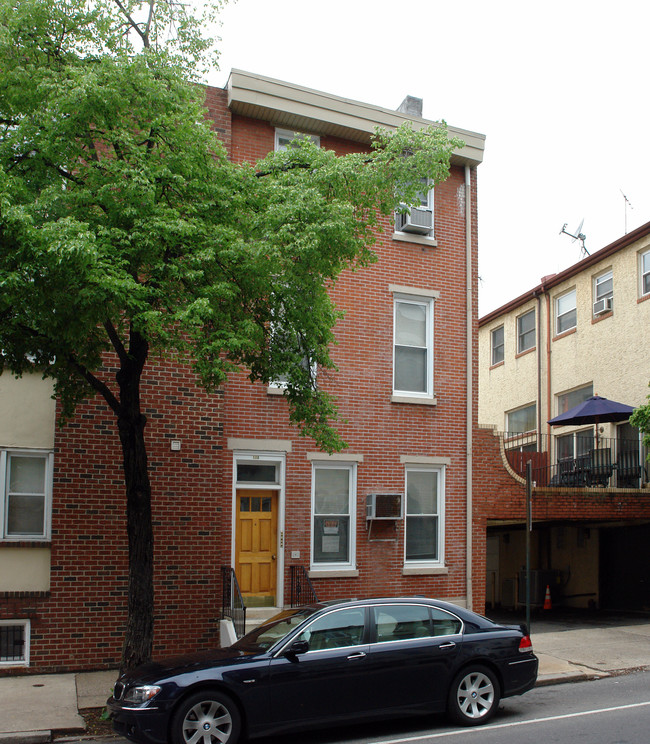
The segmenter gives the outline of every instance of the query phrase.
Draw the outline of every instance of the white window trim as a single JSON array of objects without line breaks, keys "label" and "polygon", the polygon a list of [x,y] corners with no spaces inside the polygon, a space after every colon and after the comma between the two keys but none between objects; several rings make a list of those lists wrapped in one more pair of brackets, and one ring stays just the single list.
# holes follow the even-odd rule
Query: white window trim
[{"label": "white window trim", "polygon": [[[577,328],[577,292],[575,288],[573,288],[557,296],[554,301],[555,329],[555,334],[560,335]],[[576,317],[573,325],[562,330],[560,330],[559,325],[560,317],[565,316],[571,312],[574,312]],[[573,306],[570,310],[560,314],[559,309],[559,304],[561,300],[572,294],[574,297],[574,302]]]},{"label": "white window trim", "polygon": [[276,127],[275,131],[274,148],[276,152],[285,149],[280,144],[280,139],[285,138],[291,140],[303,137],[309,140],[317,146],[320,147],[320,137],[317,135],[309,134],[294,130],[280,129]]},{"label": "white window trim", "polygon": [[8,619],[6,620],[0,620],[0,626],[23,626],[24,645],[23,646],[23,659],[18,661],[14,660],[3,660],[0,656],[0,668],[15,667],[28,667],[30,662],[30,650],[31,628],[31,624],[29,619]]},{"label": "white window trim", "polygon": [[[647,292],[644,292],[644,276],[650,276],[650,248],[639,252],[639,297],[646,297],[650,296],[650,287]],[[644,261],[646,258],[648,262],[648,270],[644,272]]]},{"label": "white window trim", "polygon": [[[502,324],[494,328],[490,331],[490,366],[495,366],[504,363],[505,359],[505,328],[503,324]],[[494,334],[501,329],[503,336],[502,342],[500,345],[502,348],[502,357],[499,361],[495,361],[494,356],[495,347],[494,342]]]},{"label": "white window trim", "polygon": [[[53,454],[50,450],[3,449],[0,452],[0,541],[13,542],[28,541],[32,542],[37,541],[48,542],[51,538],[52,489],[53,481]],[[43,533],[32,534],[6,535],[8,506],[7,497],[7,461],[9,456],[38,457],[46,460],[44,507],[44,529]]]},{"label": "white window trim", "polygon": [[[613,296],[613,271],[610,267],[610,269],[606,270],[595,276],[593,280],[594,286],[594,301],[605,298]],[[598,294],[598,289],[603,280],[609,280],[611,277],[612,283],[612,290],[603,294],[602,295]]]},{"label": "white window trim", "polygon": [[555,413],[556,416],[566,411],[562,411],[560,403],[561,399],[564,397],[576,392],[584,391],[589,394],[585,394],[582,401],[574,402],[570,405],[568,405],[566,410],[568,410],[573,407],[586,400],[590,397],[594,395],[593,388],[593,383],[588,383],[556,393],[554,397]]},{"label": "white window trim", "polygon": [[[506,433],[510,436],[521,436],[519,435],[534,433],[537,428],[537,403],[535,400],[534,402],[522,405],[505,412],[506,421],[505,428]],[[510,415],[530,408],[534,408],[534,424],[532,428],[522,432],[515,432],[509,425]]]},{"label": "white window trim", "polygon": [[[516,321],[517,354],[522,354],[530,351],[536,348],[537,314],[535,308],[532,308],[517,316]],[[529,314],[533,314],[534,319],[533,332],[533,344],[523,349],[521,347],[521,336],[524,334],[520,334],[520,320]]]},{"label": "white window trim", "polygon": [[[416,572],[422,569],[446,568],[445,563],[445,498],[446,464],[428,465],[410,461],[405,464],[404,485],[405,502],[404,507],[404,550],[403,555],[404,561],[403,574],[407,576],[409,568]],[[434,472],[438,474],[438,556],[436,560],[419,561],[406,559],[407,535],[408,503],[408,472]]]},{"label": "white window trim", "polygon": [[[357,471],[357,462],[323,460],[312,460],[310,516],[310,575],[325,577],[325,572],[332,576],[339,575],[343,572],[356,572],[356,539]],[[349,554],[347,562],[316,562],[314,552],[315,535],[314,530],[315,504],[315,473],[317,469],[347,469],[349,474]]]},{"label": "white window trim", "polygon": [[[427,191],[426,189],[427,204],[421,204],[420,208],[425,209],[430,211],[432,216],[432,226],[430,231],[425,234],[413,233],[397,229],[397,211],[394,218],[395,227],[393,238],[399,240],[404,240],[410,242],[422,243],[430,245],[437,246],[437,242],[435,238],[435,202],[434,189],[435,185],[432,179],[427,179]],[[415,204],[411,209],[418,208]]]},{"label": "white window trim", "polygon": [[[390,285],[389,289],[393,295],[392,379],[391,383],[392,389],[392,401],[397,402],[422,403],[435,404],[436,400],[434,381],[434,316],[435,302],[439,297],[440,293],[435,290],[426,290]],[[425,305],[426,309],[427,333],[427,368],[425,374],[427,389],[422,392],[395,389],[396,339],[396,311],[398,302],[409,302],[413,304]]]}]

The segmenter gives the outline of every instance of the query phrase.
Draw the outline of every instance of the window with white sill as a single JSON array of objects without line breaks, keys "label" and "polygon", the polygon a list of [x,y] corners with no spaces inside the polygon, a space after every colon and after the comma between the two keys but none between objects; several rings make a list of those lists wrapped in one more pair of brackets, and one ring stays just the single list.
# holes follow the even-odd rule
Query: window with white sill
[{"label": "window with white sill", "polygon": [[402,204],[395,214],[395,230],[398,232],[430,238],[434,238],[434,190],[433,185],[426,177],[419,180],[421,188],[416,195],[415,204],[409,206]]},{"label": "window with white sill", "polygon": [[312,569],[330,570],[355,568],[356,463],[337,463],[313,462],[312,469]]},{"label": "window with white sill", "polygon": [[394,298],[393,391],[395,396],[428,399],[433,399],[433,318],[434,298],[413,296],[404,294],[396,294]]},{"label": "window with white sill", "polygon": [[0,620],[0,667],[29,666],[30,634],[30,620],[12,620]]},{"label": "window with white sill", "polygon": [[48,540],[50,534],[53,455],[49,452],[26,450],[0,450],[0,539],[11,540]]},{"label": "window with white sill", "polygon": [[444,478],[445,470],[444,466],[414,466],[406,466],[405,477],[406,481],[405,536],[405,566],[414,567],[430,567],[444,565],[443,547],[444,507]]},{"label": "window with white sill", "polygon": [[287,148],[299,146],[300,142],[306,140],[310,141],[317,146],[320,146],[320,138],[316,135],[311,135],[290,130],[276,129],[275,132],[275,150],[277,151],[286,150]]}]

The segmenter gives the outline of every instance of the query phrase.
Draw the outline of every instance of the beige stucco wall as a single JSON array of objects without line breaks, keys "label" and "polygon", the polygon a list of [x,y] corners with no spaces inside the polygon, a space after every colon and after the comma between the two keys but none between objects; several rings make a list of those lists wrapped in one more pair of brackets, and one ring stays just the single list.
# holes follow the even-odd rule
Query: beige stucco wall
[{"label": "beige stucco wall", "polygon": [[[537,303],[533,299],[510,313],[481,328],[479,335],[479,424],[495,426],[498,431],[506,431],[506,412],[534,403],[537,398],[537,367],[538,361],[537,347],[517,355],[517,318],[532,309],[536,310],[536,322],[539,321]],[[504,363],[491,367],[491,331],[502,325],[504,326]]]},{"label": "beige stucco wall", "polygon": [[0,558],[0,592],[25,591],[48,591],[50,587],[50,548],[29,548],[21,547],[19,548],[6,548],[1,551]]},{"label": "beige stucco wall", "polygon": [[9,372],[5,371],[0,376],[0,447],[12,447],[42,449],[52,449],[54,445],[55,419],[55,401],[52,397],[53,386],[51,381],[42,379],[40,374],[26,374],[17,380]]},{"label": "beige stucco wall", "polygon": [[[541,350],[516,358],[516,317],[537,304],[536,299],[504,314],[481,327],[479,333],[479,423],[494,426],[503,431],[505,426],[504,412],[536,401],[538,386],[537,371],[538,355],[541,352],[541,417],[543,426],[547,419],[557,414],[556,395],[591,383],[595,394],[634,406],[644,403],[650,390],[650,344],[647,339],[650,322],[650,299],[640,300],[639,254],[650,248],[650,237],[645,237],[552,288],[547,296],[541,298],[540,315],[542,339]],[[575,330],[558,337],[553,332],[555,299],[572,288],[576,289],[577,326]],[[593,279],[609,269],[613,272],[613,313],[593,319]],[[490,366],[490,334],[492,329],[504,324],[505,356],[504,363],[494,368]],[[547,399],[547,340],[550,335],[550,403]],[[613,436],[613,428],[605,425],[603,436]],[[553,434],[561,434],[563,429],[556,429]]]}]

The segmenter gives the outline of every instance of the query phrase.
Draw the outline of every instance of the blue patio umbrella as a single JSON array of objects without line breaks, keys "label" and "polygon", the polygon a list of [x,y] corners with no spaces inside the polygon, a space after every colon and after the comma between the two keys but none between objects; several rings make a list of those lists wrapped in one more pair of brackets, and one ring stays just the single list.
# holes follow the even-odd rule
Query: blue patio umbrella
[{"label": "blue patio umbrella", "polygon": [[620,422],[628,420],[635,409],[631,406],[595,395],[548,421],[551,426],[564,426],[594,424],[609,422]]},{"label": "blue patio umbrella", "polygon": [[547,421],[552,426],[573,426],[593,424],[596,426],[596,449],[599,445],[598,423],[603,423],[627,421],[635,409],[631,406],[594,395],[563,413]]}]

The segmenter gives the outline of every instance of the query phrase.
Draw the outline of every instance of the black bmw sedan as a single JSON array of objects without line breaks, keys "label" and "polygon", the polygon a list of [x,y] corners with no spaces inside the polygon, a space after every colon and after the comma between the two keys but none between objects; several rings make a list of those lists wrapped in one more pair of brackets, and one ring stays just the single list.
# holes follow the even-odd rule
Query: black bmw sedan
[{"label": "black bmw sedan", "polygon": [[425,598],[403,598],[327,603],[285,610],[229,647],[146,664],[120,677],[107,704],[117,733],[143,744],[234,744],[246,735],[251,738],[282,732],[375,719],[446,711],[453,721],[465,726],[488,722],[497,709],[501,698],[521,694],[535,686],[538,662],[524,627],[500,625],[455,605]]}]

